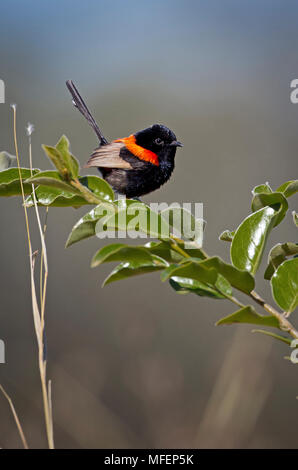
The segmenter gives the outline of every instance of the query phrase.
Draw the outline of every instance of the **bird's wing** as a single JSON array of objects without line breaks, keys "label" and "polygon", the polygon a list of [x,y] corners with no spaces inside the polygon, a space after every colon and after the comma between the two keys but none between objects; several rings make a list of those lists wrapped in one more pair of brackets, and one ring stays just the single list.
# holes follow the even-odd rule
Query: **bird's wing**
[{"label": "bird's wing", "polygon": [[98,148],[94,151],[84,167],[86,168],[93,167],[111,168],[128,169],[132,169],[132,167],[127,161],[120,157],[120,150],[126,147],[122,143],[118,142],[112,142],[112,143],[102,146]]}]

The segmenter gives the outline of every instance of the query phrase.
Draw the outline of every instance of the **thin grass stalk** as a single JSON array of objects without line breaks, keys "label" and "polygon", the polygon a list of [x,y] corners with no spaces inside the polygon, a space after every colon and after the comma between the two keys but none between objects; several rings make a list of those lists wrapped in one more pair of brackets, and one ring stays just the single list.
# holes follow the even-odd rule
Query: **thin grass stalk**
[{"label": "thin grass stalk", "polygon": [[[43,304],[41,308],[42,315],[40,313],[37,300],[34,275],[34,270],[36,253],[32,254],[32,248],[29,225],[27,209],[25,202],[25,196],[22,178],[18,147],[16,127],[16,105],[13,105],[13,128],[15,148],[21,189],[26,225],[26,229],[27,233],[30,263],[31,283],[31,291],[33,314],[34,323],[38,347],[38,354],[40,375],[43,401],[46,430],[48,445],[50,449],[54,448],[53,432],[52,419],[50,410],[48,394],[46,382],[46,363],[43,358],[44,344],[44,311],[45,299],[43,298]],[[33,190],[33,196],[35,208],[39,229],[42,232],[38,210],[36,200],[35,193]],[[32,172],[32,155],[31,140],[29,140],[29,150],[31,174]],[[44,237],[41,234],[41,240],[42,248],[46,254]],[[46,286],[47,276],[46,274],[43,292],[45,296],[46,290]],[[44,266],[47,266],[47,262],[44,261]]]},{"label": "thin grass stalk", "polygon": [[[41,222],[37,202],[34,185],[32,183],[32,194],[38,227],[39,231],[42,250],[41,259],[41,271],[44,267],[43,285],[41,295],[41,306],[40,317],[41,321],[40,332],[39,363],[44,409],[48,442],[50,449],[54,449],[53,427],[52,408],[52,403],[48,393],[46,373],[46,360],[44,356],[45,344],[44,345],[45,337],[45,307],[48,272],[48,263],[46,246],[44,233]],[[33,175],[32,154],[32,133],[34,129],[33,125],[29,123],[27,127],[27,132],[29,143],[29,161],[31,176]]]},{"label": "thin grass stalk", "polygon": [[[43,250],[41,254],[40,269],[40,304],[44,303],[43,302],[43,265],[43,259],[44,255]],[[45,239],[45,237],[47,226],[48,211],[49,209],[47,205],[46,210],[45,219],[43,229],[43,235]]]},{"label": "thin grass stalk", "polygon": [[12,413],[18,430],[23,446],[25,449],[29,449],[27,441],[20,422],[16,411],[12,400],[1,384],[0,385],[0,390],[8,402]]}]

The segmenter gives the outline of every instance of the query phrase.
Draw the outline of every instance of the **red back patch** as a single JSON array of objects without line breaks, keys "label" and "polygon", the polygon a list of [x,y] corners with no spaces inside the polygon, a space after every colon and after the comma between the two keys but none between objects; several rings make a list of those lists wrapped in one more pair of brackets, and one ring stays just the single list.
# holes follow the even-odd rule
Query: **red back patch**
[{"label": "red back patch", "polygon": [[128,137],[120,139],[114,140],[114,142],[123,142],[128,150],[135,156],[140,159],[146,161],[147,161],[155,165],[159,166],[159,162],[158,157],[155,153],[140,146],[136,143],[136,139],[134,135],[133,134]]}]

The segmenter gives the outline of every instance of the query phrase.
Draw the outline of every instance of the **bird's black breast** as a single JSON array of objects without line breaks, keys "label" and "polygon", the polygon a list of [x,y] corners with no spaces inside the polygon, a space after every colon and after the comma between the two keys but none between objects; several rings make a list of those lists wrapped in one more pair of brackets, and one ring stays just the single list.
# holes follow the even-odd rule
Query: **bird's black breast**
[{"label": "bird's black breast", "polygon": [[174,168],[174,161],[170,164],[166,164],[162,163],[158,166],[147,162],[146,163],[141,170],[133,170],[127,171],[127,180],[126,197],[138,197],[149,193],[161,187],[170,177]]},{"label": "bird's black breast", "polygon": [[136,157],[125,148],[121,151],[120,156],[131,164],[132,168],[131,170],[112,168],[114,169],[106,169],[102,168],[101,171],[104,178],[113,188],[117,192],[124,195],[128,198],[140,197],[141,196],[149,193],[161,187],[170,177],[174,169],[174,158],[165,158],[160,160],[159,165],[156,165],[140,159]]}]

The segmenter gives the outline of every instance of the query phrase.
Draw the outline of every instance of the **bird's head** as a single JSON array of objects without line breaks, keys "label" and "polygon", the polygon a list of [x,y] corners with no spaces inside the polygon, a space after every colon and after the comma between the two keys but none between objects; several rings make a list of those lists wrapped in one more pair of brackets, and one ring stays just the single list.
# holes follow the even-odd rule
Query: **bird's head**
[{"label": "bird's head", "polygon": [[168,160],[174,159],[176,152],[176,147],[182,147],[182,145],[176,138],[175,134],[170,129],[163,125],[159,124],[155,124],[150,127],[140,131],[134,134],[136,140],[136,144],[154,153],[159,157],[159,161]]}]

